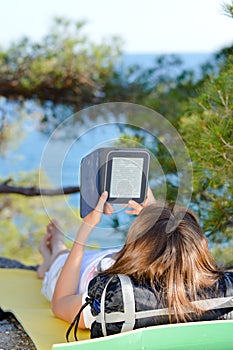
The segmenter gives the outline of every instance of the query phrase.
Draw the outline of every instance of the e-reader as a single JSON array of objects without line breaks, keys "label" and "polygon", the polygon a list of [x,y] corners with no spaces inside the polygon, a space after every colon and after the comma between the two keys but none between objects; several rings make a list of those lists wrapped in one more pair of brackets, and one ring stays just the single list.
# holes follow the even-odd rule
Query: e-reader
[{"label": "e-reader", "polygon": [[111,148],[98,148],[89,153],[81,159],[80,172],[80,215],[82,218],[89,214],[95,207],[101,194],[104,190],[105,174],[105,169],[107,153],[113,149]]},{"label": "e-reader", "polygon": [[150,157],[149,153],[146,149],[140,148],[118,148],[111,147],[107,148],[100,148],[93,151],[88,154],[81,160],[80,173],[80,214],[82,218],[89,214],[95,207],[102,192],[107,190],[109,195],[107,201],[113,204],[122,203],[127,203],[131,198],[141,204],[145,200],[146,194]]}]

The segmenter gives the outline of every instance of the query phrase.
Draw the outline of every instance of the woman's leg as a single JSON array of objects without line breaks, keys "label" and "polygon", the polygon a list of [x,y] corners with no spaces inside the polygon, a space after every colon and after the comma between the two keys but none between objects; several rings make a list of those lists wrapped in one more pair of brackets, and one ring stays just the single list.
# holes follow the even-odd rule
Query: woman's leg
[{"label": "woman's leg", "polygon": [[44,278],[45,274],[46,273],[57,256],[68,251],[69,251],[67,247],[64,243],[64,235],[57,222],[58,221],[52,220],[47,226],[47,232],[42,239],[40,243],[39,250],[43,258],[43,260],[42,264],[38,267],[37,272],[38,277],[40,278]]}]

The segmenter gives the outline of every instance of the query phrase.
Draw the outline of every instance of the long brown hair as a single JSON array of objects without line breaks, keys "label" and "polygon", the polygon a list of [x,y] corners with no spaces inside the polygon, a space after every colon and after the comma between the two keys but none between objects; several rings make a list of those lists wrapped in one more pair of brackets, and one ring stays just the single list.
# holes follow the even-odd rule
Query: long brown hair
[{"label": "long brown hair", "polygon": [[169,312],[169,320],[184,321],[188,319],[187,308],[197,313],[201,313],[201,310],[196,308],[191,302],[197,300],[200,292],[206,288],[212,287],[220,277],[221,273],[209,251],[207,240],[193,212],[185,208],[170,208],[167,206],[161,206],[157,204],[153,204],[145,207],[131,225],[124,246],[118,254],[115,263],[104,273],[113,274],[124,274],[134,278],[140,281],[149,281],[152,286],[159,286],[160,291],[162,291],[162,298],[167,305]]}]

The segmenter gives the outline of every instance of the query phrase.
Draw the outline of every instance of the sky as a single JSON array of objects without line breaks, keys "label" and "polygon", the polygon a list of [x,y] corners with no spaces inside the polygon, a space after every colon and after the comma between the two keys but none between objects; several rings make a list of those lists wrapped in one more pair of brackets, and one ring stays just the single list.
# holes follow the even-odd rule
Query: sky
[{"label": "sky", "polygon": [[223,15],[222,4],[231,2],[231,0],[39,0],[0,0],[0,46],[5,48],[11,43],[25,36],[35,40],[40,40],[49,30],[52,19],[56,16],[62,16],[76,20],[87,20],[85,31],[89,37],[97,42],[116,35],[123,39],[123,50],[128,53],[170,53],[203,52],[214,52],[233,43],[233,19]]}]

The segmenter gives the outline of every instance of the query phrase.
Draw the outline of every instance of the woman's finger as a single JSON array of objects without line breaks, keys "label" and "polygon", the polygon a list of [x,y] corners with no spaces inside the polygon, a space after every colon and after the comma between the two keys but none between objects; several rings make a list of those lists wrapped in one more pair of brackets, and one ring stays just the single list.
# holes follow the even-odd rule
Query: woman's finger
[{"label": "woman's finger", "polygon": [[109,203],[105,203],[104,208],[104,214],[108,215],[112,215],[112,214],[114,211],[113,206]]},{"label": "woman's finger", "polygon": [[147,194],[147,198],[145,202],[146,202],[146,205],[150,205],[151,204],[156,203],[156,201],[154,197],[153,193],[150,188],[151,187],[148,187]]},{"label": "woman's finger", "polygon": [[132,208],[132,210],[130,210],[124,211],[129,214],[134,214],[138,215],[141,211],[143,208],[140,204],[133,200],[130,200],[128,203],[128,207]]},{"label": "woman's finger", "polygon": [[108,197],[108,192],[106,191],[104,191],[101,195],[97,204],[95,210],[102,213],[103,212],[105,203]]},{"label": "woman's finger", "polygon": [[125,210],[125,213],[132,215],[138,215],[138,211],[136,210],[131,210],[133,209],[129,210]]}]

